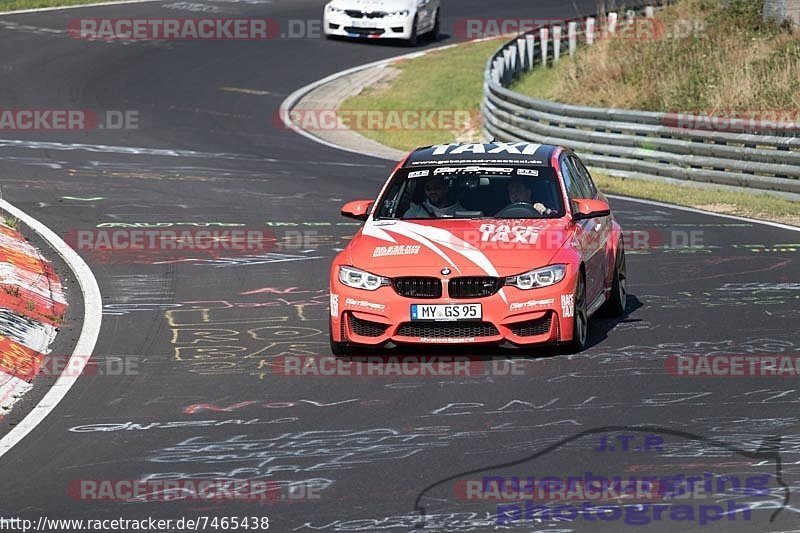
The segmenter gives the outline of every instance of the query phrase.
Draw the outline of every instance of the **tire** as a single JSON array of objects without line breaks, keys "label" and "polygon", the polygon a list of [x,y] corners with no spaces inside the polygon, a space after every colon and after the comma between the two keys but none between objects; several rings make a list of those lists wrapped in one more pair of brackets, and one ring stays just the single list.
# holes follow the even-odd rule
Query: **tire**
[{"label": "tire", "polygon": [[572,340],[567,342],[565,346],[567,353],[577,353],[582,351],[587,347],[588,329],[588,317],[586,297],[586,287],[584,274],[582,272],[579,276],[574,295],[573,330],[573,336]]},{"label": "tire", "polygon": [[429,32],[428,37],[430,41],[434,42],[438,41],[439,36],[441,28],[440,11],[438,8],[435,17],[435,23],[431,31]]},{"label": "tire", "polygon": [[419,42],[418,27],[418,20],[416,16],[415,17],[413,23],[411,36],[409,38],[406,42],[406,45],[410,47],[414,47],[418,46]]},{"label": "tire", "polygon": [[626,258],[622,243],[619,243],[615,263],[610,299],[603,305],[603,312],[606,316],[617,317],[623,316],[625,312],[627,296],[627,279]]}]

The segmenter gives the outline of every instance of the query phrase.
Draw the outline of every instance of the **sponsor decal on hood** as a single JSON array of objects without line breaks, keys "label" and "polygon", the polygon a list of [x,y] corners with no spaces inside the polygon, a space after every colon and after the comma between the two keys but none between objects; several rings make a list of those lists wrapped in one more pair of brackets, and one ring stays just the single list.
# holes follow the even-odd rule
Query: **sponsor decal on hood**
[{"label": "sponsor decal on hood", "polygon": [[[442,219],[430,222],[393,220],[367,221],[361,234],[354,238],[348,250],[354,265],[383,265],[390,267],[449,267],[457,275],[463,275],[464,268],[477,267],[484,275],[499,276],[497,268],[503,269],[503,275],[513,275],[537,266],[546,266],[570,236],[566,224],[549,220],[447,220]],[[393,275],[382,270],[383,275]]]}]

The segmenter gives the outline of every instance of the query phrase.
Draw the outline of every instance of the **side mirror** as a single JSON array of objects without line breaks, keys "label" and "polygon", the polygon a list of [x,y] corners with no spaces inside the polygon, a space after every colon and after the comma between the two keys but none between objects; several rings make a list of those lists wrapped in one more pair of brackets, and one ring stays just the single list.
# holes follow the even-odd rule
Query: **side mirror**
[{"label": "side mirror", "polygon": [[578,199],[573,201],[574,210],[573,215],[573,220],[577,221],[587,219],[609,216],[611,212],[609,204],[606,202],[601,200],[587,199]]},{"label": "side mirror", "polygon": [[367,219],[373,203],[371,200],[357,200],[346,203],[341,209],[341,215],[347,217],[363,221]]}]

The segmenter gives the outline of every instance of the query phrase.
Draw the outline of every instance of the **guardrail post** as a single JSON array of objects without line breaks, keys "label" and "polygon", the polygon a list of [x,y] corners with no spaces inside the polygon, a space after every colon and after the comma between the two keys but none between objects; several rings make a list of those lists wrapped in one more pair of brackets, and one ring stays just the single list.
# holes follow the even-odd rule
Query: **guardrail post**
[{"label": "guardrail post", "polygon": [[634,23],[636,14],[634,10],[627,10],[626,13],[626,23],[628,27],[631,27]]},{"label": "guardrail post", "polygon": [[568,23],[568,30],[569,52],[570,56],[574,55],[577,45],[577,22],[572,21]]},{"label": "guardrail post", "polygon": [[507,48],[503,49],[504,69],[504,74],[503,85],[506,86],[512,81],[513,77],[513,72],[511,68],[511,51]]},{"label": "guardrail post", "polygon": [[493,78],[496,83],[501,83],[501,78],[503,75],[503,59],[498,57],[499,58],[495,58],[492,71],[493,75]]},{"label": "guardrail post", "polygon": [[548,28],[540,28],[540,43],[542,63],[543,67],[547,65],[547,57],[549,36],[549,32]]},{"label": "guardrail post", "polygon": [[560,59],[561,37],[561,33],[562,29],[560,25],[552,26],[553,43],[554,47],[554,63]]},{"label": "guardrail post", "polygon": [[[559,143],[575,143],[575,148],[585,151],[589,162],[605,167],[688,180],[746,186],[752,189],[800,193],[800,135],[789,138],[774,136],[775,124],[763,123],[764,135],[726,130],[726,125],[708,131],[707,127],[696,127],[694,123],[704,118],[633,110],[595,109],[538,100],[508,91],[493,93],[491,83],[507,87],[523,69],[532,69],[539,54],[535,49],[537,32],[541,40],[539,46],[543,65],[547,63],[550,32],[553,38],[553,57],[558,60],[564,28],[552,25],[514,37],[499,49],[488,64],[489,72],[485,75],[481,110],[484,120],[481,129],[485,135],[494,135],[503,140],[521,138],[550,139]],[[626,25],[637,23],[627,10],[620,15],[625,19],[617,19],[613,13],[586,19],[586,42],[590,44],[610,33],[620,34],[627,31]],[[581,21],[567,23],[570,54],[576,53],[578,41],[583,39]],[[610,128],[613,132],[608,141],[598,140],[608,134]],[[642,152],[643,138],[651,147]],[[774,151],[762,149],[761,146],[775,147]],[[511,129],[515,133],[504,133],[502,128]],[[646,10],[646,15],[652,17],[652,10]],[[554,116],[560,121],[551,121]]]},{"label": "guardrail post", "polygon": [[526,35],[528,62],[530,66],[530,70],[534,68],[535,54],[535,37],[533,33]]},{"label": "guardrail post", "polygon": [[645,9],[645,16],[650,19],[654,18],[654,7],[652,6],[646,6]]},{"label": "guardrail post", "polygon": [[616,32],[618,16],[616,12],[612,12],[607,14],[607,30],[608,34],[613,34]]},{"label": "guardrail post", "polygon": [[526,42],[527,44],[526,38],[521,37],[516,40],[519,62],[519,71],[528,70],[532,68],[530,64],[527,63]]}]

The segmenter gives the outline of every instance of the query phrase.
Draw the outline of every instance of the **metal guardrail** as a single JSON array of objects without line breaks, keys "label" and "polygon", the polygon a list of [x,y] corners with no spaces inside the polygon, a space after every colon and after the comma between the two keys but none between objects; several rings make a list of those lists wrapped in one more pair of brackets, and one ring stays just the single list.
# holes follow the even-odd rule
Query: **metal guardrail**
[{"label": "metal guardrail", "polygon": [[[718,131],[670,126],[679,119],[695,125],[709,117],[617,109],[606,109],[572,105],[531,98],[508,89],[520,75],[546,63],[558,60],[562,50],[574,51],[578,42],[586,42],[587,26],[591,40],[597,19],[591,17],[583,21],[567,21],[567,32],[561,28],[540,26],[507,42],[488,61],[485,72],[483,101],[481,106],[484,136],[504,141],[523,141],[564,145],[572,148],[591,166],[687,180],[800,194],[800,138],[769,135],[765,132],[749,131],[742,125],[738,131]],[[610,23],[619,25],[631,23],[636,13],[629,11],[624,20],[616,20],[616,14],[605,19],[604,32]],[[789,124],[786,131],[800,131],[800,125]],[[652,16],[652,8],[647,8],[646,16]]]}]

